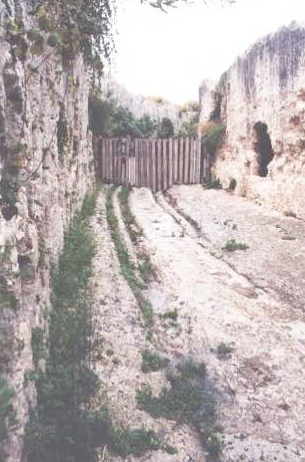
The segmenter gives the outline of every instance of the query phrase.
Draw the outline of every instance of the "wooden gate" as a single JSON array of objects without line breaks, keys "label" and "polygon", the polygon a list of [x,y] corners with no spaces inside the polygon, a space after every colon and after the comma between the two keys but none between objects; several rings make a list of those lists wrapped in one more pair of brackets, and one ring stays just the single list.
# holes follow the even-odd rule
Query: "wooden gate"
[{"label": "wooden gate", "polygon": [[104,181],[112,183],[151,188],[153,191],[166,190],[174,184],[194,184],[199,183],[202,176],[207,177],[210,166],[209,158],[205,156],[201,159],[201,140],[197,138],[159,139],[107,139],[103,138],[99,140],[97,151],[97,159],[100,178]]}]

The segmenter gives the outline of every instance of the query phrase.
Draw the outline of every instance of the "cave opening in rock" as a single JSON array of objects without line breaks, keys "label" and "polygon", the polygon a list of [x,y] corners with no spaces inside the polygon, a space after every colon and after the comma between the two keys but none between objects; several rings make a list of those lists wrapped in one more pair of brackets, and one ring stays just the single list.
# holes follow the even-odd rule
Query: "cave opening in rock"
[{"label": "cave opening in rock", "polygon": [[274,152],[273,151],[270,137],[268,133],[268,127],[266,123],[260,121],[255,123],[254,128],[253,126],[255,132],[256,138],[254,145],[255,150],[258,155],[258,162],[259,166],[258,171],[258,175],[262,177],[266,177],[268,173],[268,165],[272,160],[274,156]]}]

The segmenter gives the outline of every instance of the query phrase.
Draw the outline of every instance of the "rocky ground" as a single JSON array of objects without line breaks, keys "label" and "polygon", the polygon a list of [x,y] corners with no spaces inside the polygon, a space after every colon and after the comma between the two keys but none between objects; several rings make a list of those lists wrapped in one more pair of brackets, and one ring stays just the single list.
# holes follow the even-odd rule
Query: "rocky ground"
[{"label": "rocky ground", "polygon": [[[303,221],[274,212],[222,191],[206,190],[199,186],[181,186],[172,188],[165,196],[159,193],[155,196],[147,189],[134,189],[130,198],[130,206],[139,226],[143,229],[143,235],[136,245],[130,241],[122,219],[116,193],[113,200],[121,234],[133,262],[139,251],[147,251],[155,268],[155,275],[144,291],[154,308],[153,340],[149,341],[138,305],[131,290],[123,277],[107,224],[105,209],[105,192],[101,193],[92,225],[98,244],[98,250],[94,260],[94,275],[93,279],[97,325],[102,337],[102,347],[95,366],[105,385],[111,411],[124,426],[152,428],[167,442],[175,446],[179,453],[170,455],[160,450],[141,457],[128,457],[127,461],[184,462],[203,462],[207,459],[195,430],[187,426],[163,419],[155,419],[137,408],[135,397],[136,390],[149,383],[155,393],[167,382],[163,371],[145,373],[141,372],[141,352],[145,348],[153,348],[173,361],[189,355],[206,364],[211,385],[214,389],[217,405],[218,422],[221,427],[222,449],[221,460],[230,462],[243,461],[265,461],[296,462],[305,461],[304,442],[305,427],[304,376],[303,368],[305,356],[304,288],[305,262],[303,257],[305,245],[305,225]],[[170,322],[163,316],[170,311],[178,313],[176,322]],[[233,252],[224,249],[233,241]],[[107,460],[123,460],[109,455]],[[234,249],[244,243],[245,250]]]}]

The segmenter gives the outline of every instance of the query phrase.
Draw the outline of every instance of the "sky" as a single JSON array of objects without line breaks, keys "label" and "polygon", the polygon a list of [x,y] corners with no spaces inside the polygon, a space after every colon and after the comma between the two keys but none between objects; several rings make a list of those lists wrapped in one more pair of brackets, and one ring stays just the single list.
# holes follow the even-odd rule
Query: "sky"
[{"label": "sky", "polygon": [[220,76],[234,61],[237,56],[242,53],[259,38],[278,29],[294,20],[305,22],[305,0],[237,0],[233,6],[222,6],[216,1],[193,0],[192,5],[181,5],[164,13],[148,5],[141,4],[140,0],[123,0],[118,8],[117,21],[116,53],[112,74],[120,84],[124,85],[131,92],[148,96],[159,96],[178,104],[197,99],[200,82],[204,79],[218,80]]}]

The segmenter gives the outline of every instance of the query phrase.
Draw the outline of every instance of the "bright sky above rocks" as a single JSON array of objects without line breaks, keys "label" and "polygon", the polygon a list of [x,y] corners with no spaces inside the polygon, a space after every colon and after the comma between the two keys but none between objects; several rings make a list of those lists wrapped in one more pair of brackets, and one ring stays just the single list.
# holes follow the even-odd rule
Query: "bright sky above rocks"
[{"label": "bright sky above rocks", "polygon": [[197,99],[199,83],[204,79],[217,79],[232,63],[237,56],[242,53],[261,36],[273,32],[281,26],[290,24],[292,20],[305,21],[305,0],[237,0],[234,5],[222,7],[215,0],[208,5],[202,0],[194,0],[192,5],[181,5],[165,14],[147,5],[141,5],[139,0],[125,0],[118,8],[117,23],[118,37],[116,38],[117,52],[113,74],[115,78],[129,90],[135,93],[151,96],[161,96],[176,103]]}]

